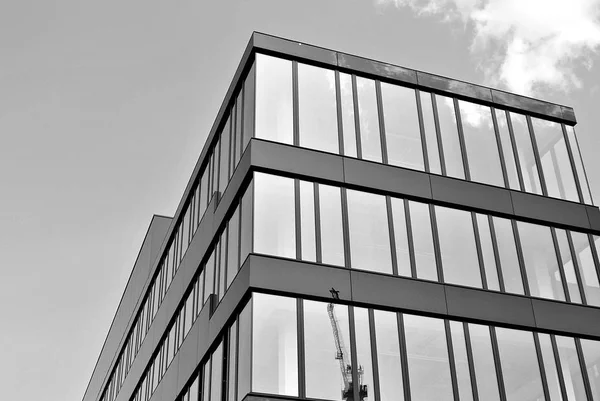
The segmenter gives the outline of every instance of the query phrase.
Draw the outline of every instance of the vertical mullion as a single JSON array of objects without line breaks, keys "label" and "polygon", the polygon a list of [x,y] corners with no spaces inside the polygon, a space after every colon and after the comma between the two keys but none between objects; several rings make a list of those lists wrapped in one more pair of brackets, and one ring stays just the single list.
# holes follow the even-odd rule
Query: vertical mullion
[{"label": "vertical mullion", "polygon": [[249,391],[252,392],[253,390],[253,343],[253,338],[254,334],[253,325],[254,320],[253,317],[254,313],[253,308],[253,297],[251,297],[249,301],[250,311],[250,331],[249,336],[250,334],[250,348],[249,352],[250,356],[249,365],[250,365],[249,374]]},{"label": "vertical mullion", "polygon": [[374,397],[375,401],[381,401],[380,389],[378,361],[377,348],[375,328],[375,324],[374,313],[373,309],[368,309],[368,318],[369,326],[371,351],[372,361],[373,375],[374,393]]},{"label": "vertical mullion", "polygon": [[430,217],[434,249],[438,275],[438,282],[445,283],[444,279],[443,268],[441,258],[441,254],[439,242],[439,238],[437,228],[437,223],[435,209],[434,205],[429,204]]},{"label": "vertical mullion", "polygon": [[529,286],[524,259],[518,228],[517,224],[515,220],[511,220],[512,227],[513,229],[513,233],[516,245],[517,252],[524,289],[525,296],[531,296],[531,292]]},{"label": "vertical mullion", "polygon": [[502,271],[501,260],[499,254],[498,244],[496,235],[492,216],[488,214],[488,222],[490,227],[490,231],[493,248],[496,267],[497,272],[499,281],[499,288],[501,292],[505,292],[505,288],[503,275]]},{"label": "vertical mullion", "polygon": [[511,117],[510,119],[510,114],[506,109],[504,112],[506,117],[509,134],[510,139],[516,166],[517,174],[519,182],[520,190],[525,192],[525,188],[523,174],[521,168],[520,160],[518,150],[515,139],[514,134],[514,130],[512,124]]},{"label": "vertical mullion", "polygon": [[545,368],[538,333],[533,332],[533,337],[538,361],[538,365],[540,370],[540,374],[542,382],[542,386],[544,394],[544,398],[547,400],[551,400],[549,392],[549,388],[547,378],[545,371]]},{"label": "vertical mullion", "polygon": [[362,160],[362,147],[360,131],[360,125],[359,106],[358,101],[357,84],[356,77],[354,74],[351,76],[352,84],[352,92],[354,112],[355,127],[355,131],[357,144],[357,158]]},{"label": "vertical mullion", "polygon": [[292,84],[293,106],[293,145],[299,146],[299,105],[298,82],[298,62],[293,60],[292,65]]},{"label": "vertical mullion", "polygon": [[[229,181],[233,172],[233,168],[231,165],[234,159],[235,149],[235,125],[236,123],[235,106],[230,107],[229,116],[230,121],[229,128],[229,146],[227,150],[227,160],[226,164],[227,174],[226,176]],[[224,188],[228,187],[225,184]],[[225,132],[222,134],[225,135]]]},{"label": "vertical mullion", "polygon": [[[238,139],[239,141],[239,150],[240,154],[238,156],[238,163],[240,159],[241,161],[242,154],[244,150],[243,147],[244,139],[245,112],[244,108],[245,102],[245,86],[245,80],[241,87],[240,92],[239,98],[241,103],[237,105],[238,109],[238,113],[241,113],[239,120],[241,121],[241,125],[239,131],[240,134]],[[234,164],[234,170],[238,166]],[[235,398],[237,399],[237,393]],[[237,384],[236,389],[237,391]]]},{"label": "vertical mullion", "polygon": [[399,345],[401,361],[401,366],[403,382],[404,401],[411,401],[410,383],[406,342],[405,339],[405,333],[403,317],[402,313],[396,313],[398,330]]},{"label": "vertical mullion", "polygon": [[539,176],[543,196],[549,196],[548,194],[543,171],[541,161],[537,144],[531,119],[531,118],[528,114],[526,117],[529,132],[532,143],[534,156],[535,161],[537,165],[538,176]]},{"label": "vertical mullion", "polygon": [[470,171],[469,166],[467,155],[466,143],[465,142],[460,110],[457,98],[453,98],[453,101],[455,112],[457,128],[463,163],[463,167],[465,175],[465,180],[471,181]]},{"label": "vertical mullion", "polygon": [[345,267],[349,268],[352,266],[351,261],[350,241],[349,236],[349,222],[348,211],[347,192],[346,188],[340,188],[341,193],[342,213],[343,239],[344,245]]},{"label": "vertical mullion", "polygon": [[360,395],[358,372],[357,352],[356,341],[355,327],[354,310],[354,306],[348,306],[350,339],[351,367],[352,365],[353,399],[356,400],[360,400],[359,393]]},{"label": "vertical mullion", "polygon": [[563,400],[568,400],[568,397],[564,380],[563,372],[562,367],[562,363],[559,356],[558,347],[556,341],[555,335],[550,335],[551,343],[555,361],[556,365],[557,372],[561,393]]},{"label": "vertical mullion", "polygon": [[573,154],[568,138],[565,125],[561,123],[562,134],[563,132],[563,137],[568,155],[571,168],[574,178],[577,192],[580,203],[585,203],[583,193],[583,188],[578,176]]},{"label": "vertical mullion", "polygon": [[430,169],[428,157],[427,144],[424,123],[422,107],[420,96],[420,90],[414,90],[415,95],[416,99],[417,111],[421,140],[422,149],[424,161],[424,167],[426,172],[431,173]]},{"label": "vertical mullion", "polygon": [[295,210],[295,222],[296,228],[295,226],[296,248],[296,259],[301,260],[303,259],[302,252],[302,241],[301,237],[302,231],[301,225],[300,200],[300,182],[298,179],[294,179],[294,188]]},{"label": "vertical mullion", "polygon": [[453,347],[449,320],[445,319],[444,320],[445,334],[446,338],[448,353],[449,368],[450,370],[454,401],[460,401],[458,386],[455,364],[455,361]]},{"label": "vertical mullion", "polygon": [[507,400],[501,365],[501,361],[500,359],[496,333],[493,326],[489,326],[490,337],[491,341],[494,360],[496,373],[500,395],[501,401],[505,401]]},{"label": "vertical mullion", "polygon": [[555,249],[555,253],[557,260],[557,268],[558,268],[562,283],[565,296],[565,302],[571,302],[569,292],[568,285],[564,271],[558,242],[555,230],[555,228],[551,227],[551,232],[553,243]]},{"label": "vertical mullion", "polygon": [[389,196],[385,196],[386,203],[388,222],[389,235],[392,265],[392,274],[396,276],[398,275],[397,257],[396,248],[395,233],[395,229],[393,221],[393,214],[391,202],[391,198]]},{"label": "vertical mullion", "polygon": [[315,182],[313,185],[314,202],[315,222],[315,230],[316,252],[316,263],[322,263],[322,243],[320,221],[320,204],[319,185]]},{"label": "vertical mullion", "polygon": [[411,278],[417,278],[417,273],[416,260],[414,246],[414,242],[412,232],[411,216],[410,215],[409,201],[404,198],[404,206],[407,234],[409,249],[409,255],[411,267]]},{"label": "vertical mullion", "polygon": [[343,134],[343,120],[341,98],[341,94],[340,73],[336,69],[335,74],[335,82],[336,104],[337,117],[338,137],[338,143],[339,149],[338,154],[345,155],[344,141]]},{"label": "vertical mullion", "polygon": [[[235,348],[235,354],[236,356],[235,361],[236,365],[234,369],[234,374],[235,380],[233,384],[233,388],[234,394],[233,400],[229,401],[237,401],[238,397],[238,393],[239,371],[239,345],[240,341],[239,322],[239,313],[236,319],[235,329],[236,331],[236,342],[234,346]],[[199,397],[197,401],[202,401]]]},{"label": "vertical mullion", "polygon": [[587,305],[587,299],[584,287],[583,277],[582,276],[578,260],[577,261],[576,253],[572,239],[569,231],[565,231],[566,233],[568,243],[571,254],[571,259],[575,273],[580,293],[582,301],[582,304]]},{"label": "vertical mullion", "polygon": [[[593,201],[592,194],[589,188],[589,182],[585,166],[583,163],[583,160],[581,152],[581,148],[579,145],[576,133],[575,132],[573,128],[573,135],[575,143],[575,147],[576,145],[577,147],[578,154],[581,160],[583,176],[586,182],[584,183],[587,185],[587,189],[589,194],[592,205],[594,204]],[[582,191],[584,190],[582,186]]]},{"label": "vertical mullion", "polygon": [[383,109],[383,105],[381,87],[381,83],[379,80],[375,80],[376,98],[378,115],[378,119],[380,136],[380,140],[382,156],[382,164],[388,164],[387,141],[385,131],[385,126]]},{"label": "vertical mullion", "polygon": [[586,394],[588,400],[593,400],[593,396],[592,394],[591,387],[589,379],[587,372],[587,367],[586,367],[580,340],[579,338],[574,338],[575,345],[578,358],[579,365],[582,373],[582,377]]},{"label": "vertical mullion", "polygon": [[494,109],[490,107],[491,117],[492,115],[492,120],[496,141],[499,154],[504,183],[505,188],[510,188],[510,184],[508,178],[506,163],[506,159],[505,159],[503,150],[502,143],[499,132],[499,128],[497,119],[496,114]]},{"label": "vertical mullion", "polygon": [[300,297],[296,299],[297,319],[297,337],[298,359],[298,371],[299,375],[298,386],[299,386],[298,391],[299,398],[306,398],[306,389],[305,366],[305,355],[304,324],[304,316],[303,301]]},{"label": "vertical mullion", "polygon": [[465,345],[467,353],[467,357],[469,368],[469,372],[470,376],[472,393],[474,401],[479,401],[476,373],[474,364],[474,360],[471,341],[469,328],[467,322],[462,323],[464,333],[465,341]]},{"label": "vertical mullion", "polygon": [[443,146],[441,130],[439,121],[439,117],[436,98],[434,94],[430,93],[432,103],[434,118],[434,122],[438,144],[439,155],[440,159],[441,171],[443,176],[446,176],[446,166],[444,154],[443,150]]},{"label": "vertical mullion", "polygon": [[482,289],[488,289],[486,273],[485,272],[483,253],[481,244],[481,240],[478,227],[476,216],[475,212],[470,212],[471,215],[474,233],[475,239],[478,258],[481,278],[482,282]]},{"label": "vertical mullion", "polygon": [[227,400],[228,392],[227,382],[228,374],[228,369],[230,357],[228,344],[230,340],[230,335],[229,330],[225,330],[225,335],[223,336],[222,343],[223,351],[221,361],[221,400],[219,401]]}]

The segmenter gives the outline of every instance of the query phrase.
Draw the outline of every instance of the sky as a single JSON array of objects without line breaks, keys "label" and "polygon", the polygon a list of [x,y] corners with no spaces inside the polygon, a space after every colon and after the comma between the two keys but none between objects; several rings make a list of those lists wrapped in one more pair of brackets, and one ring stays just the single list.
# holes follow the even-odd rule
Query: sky
[{"label": "sky", "polygon": [[523,94],[574,107],[579,122],[576,129],[595,200],[600,198],[600,139],[595,130],[600,121],[600,0],[549,1],[545,0],[252,0],[208,1],[107,0],[94,2],[77,0],[0,0],[0,400],[17,400],[81,401],[152,215],[173,215],[252,31],[259,31],[421,70]]}]

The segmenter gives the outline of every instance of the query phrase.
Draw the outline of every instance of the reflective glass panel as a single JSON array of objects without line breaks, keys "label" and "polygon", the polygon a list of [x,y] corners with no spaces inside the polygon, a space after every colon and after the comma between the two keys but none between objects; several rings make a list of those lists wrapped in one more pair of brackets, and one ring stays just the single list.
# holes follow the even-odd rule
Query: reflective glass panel
[{"label": "reflective glass panel", "polygon": [[450,321],[450,328],[452,340],[452,345],[454,356],[454,362],[455,366],[460,400],[464,401],[473,400],[472,386],[471,381],[464,331],[462,322]]},{"label": "reflective glass panel", "polygon": [[341,195],[340,188],[326,185],[318,184],[319,194],[321,239],[322,263],[344,266],[344,251],[342,227]]},{"label": "reflective glass panel", "polygon": [[474,235],[471,214],[461,210],[435,206],[436,218],[438,229],[441,257],[444,276],[444,281],[448,283],[463,285],[480,288],[482,287],[481,276]]},{"label": "reflective glass panel", "polygon": [[561,229],[555,229],[557,240],[559,247],[561,258],[562,267],[564,271],[570,298],[570,302],[582,304],[582,300],[579,288],[572,256],[567,237],[566,231]]},{"label": "reflective glass panel", "polygon": [[529,400],[533,401],[537,400],[544,399],[541,376],[532,332],[500,328],[496,328],[496,332],[506,394],[508,401],[524,401]]},{"label": "reflective glass panel", "polygon": [[417,277],[419,278],[437,281],[438,280],[431,225],[429,205],[417,202],[409,201],[409,206],[415,258]]},{"label": "reflective glass panel", "polygon": [[386,83],[381,83],[383,111],[387,149],[388,164],[424,171],[424,165],[420,131],[416,102],[415,91],[416,90]]},{"label": "reflective glass panel", "polygon": [[252,250],[252,225],[253,217],[252,219],[253,203],[253,182],[251,182],[243,196],[241,202],[241,216],[240,239],[240,266],[244,263],[248,255]]},{"label": "reflective glass panel", "polygon": [[581,342],[585,363],[593,398],[596,401],[600,400],[600,341],[595,341],[582,339]]},{"label": "reflective glass panel", "polygon": [[189,396],[188,401],[198,401],[199,389],[199,380],[198,375],[191,385],[188,391]]},{"label": "reflective glass panel", "polygon": [[256,293],[253,296],[252,361],[252,390],[258,392],[294,396],[298,394],[298,380],[296,299]]},{"label": "reflective glass panel", "polygon": [[544,369],[550,397],[551,401],[561,401],[562,399],[556,363],[549,334],[536,333],[539,339],[540,349],[542,356]]},{"label": "reflective glass panel", "polygon": [[300,210],[301,234],[302,260],[316,262],[315,214],[314,185],[312,182],[300,181],[299,185],[300,191]]},{"label": "reflective glass panel", "polygon": [[480,325],[468,324],[473,355],[479,400],[499,400],[499,392],[490,336],[489,327]]},{"label": "reflective glass panel", "polygon": [[222,387],[222,379],[223,347],[223,342],[221,341],[218,347],[213,353],[211,357],[211,394],[210,401],[221,401]]},{"label": "reflective glass panel", "polygon": [[235,401],[235,393],[237,381],[236,373],[237,373],[236,365],[237,351],[237,321],[234,321],[232,325],[229,329],[228,350],[228,358],[227,365],[228,373],[227,382],[228,392],[227,401]]},{"label": "reflective glass panel", "polygon": [[453,395],[445,329],[443,320],[411,315],[404,315],[404,323],[411,395],[413,400],[453,400]]},{"label": "reflective glass panel", "polygon": [[510,189],[520,190],[520,187],[512,143],[509,130],[505,111],[496,109],[493,109],[494,114],[495,113],[504,160],[509,186]]},{"label": "reflective glass panel", "polygon": [[574,400],[578,401],[587,399],[583,381],[582,374],[576,349],[574,339],[569,337],[556,336],[556,339],[562,372],[569,401]]},{"label": "reflective glass panel", "polygon": [[[334,400],[342,400],[342,391],[344,387],[343,377],[341,371],[342,367],[351,363],[349,348],[350,342],[349,329],[348,310],[347,306],[304,300],[304,318],[306,397]],[[337,347],[334,338],[336,331],[339,335],[340,348]]]},{"label": "reflective glass panel", "polygon": [[293,179],[259,173],[254,176],[255,195],[254,212],[254,252],[292,258],[296,258],[295,241],[295,212],[294,183]]},{"label": "reflective glass panel", "polygon": [[356,77],[360,127],[360,139],[361,143],[362,159],[378,162],[382,162],[381,143],[377,106],[375,84],[373,80],[360,77]]},{"label": "reflective glass panel", "polygon": [[499,281],[496,263],[494,253],[488,216],[476,214],[477,223],[482,251],[484,267],[487,285],[487,288],[491,290],[499,290]]},{"label": "reflective glass panel", "polygon": [[209,258],[204,268],[205,277],[204,296],[203,304],[206,303],[210,295],[214,293],[214,286],[215,264],[215,250],[213,249]]},{"label": "reflective glass panel", "polygon": [[[576,232],[570,232],[573,241],[573,245],[583,284],[587,305],[600,306],[600,285],[596,268],[593,258],[587,234]],[[600,244],[597,237],[595,243],[597,248],[599,244]]]},{"label": "reflective glass panel", "polygon": [[550,227],[521,222],[517,222],[525,266],[530,290],[532,296],[540,297],[559,300],[565,300],[564,292],[558,266],[556,254],[551,234]]},{"label": "reflective glass panel", "polygon": [[518,156],[526,192],[542,194],[538,169],[534,156],[533,147],[526,118],[525,116],[517,113],[510,113],[514,136],[517,148]]},{"label": "reflective glass panel", "polygon": [[392,215],[394,230],[394,236],[396,252],[398,275],[410,277],[411,275],[410,255],[409,248],[406,221],[404,199],[392,198],[391,197]]},{"label": "reflective glass panel", "polygon": [[262,54],[256,54],[256,126],[255,137],[293,145],[293,122],[292,99],[292,61],[267,56]]},{"label": "reflective glass panel", "polygon": [[359,191],[347,190],[348,213],[350,242],[351,262],[353,268],[392,274],[392,269],[386,201],[384,196]]},{"label": "reflective glass panel", "polygon": [[241,152],[243,153],[251,137],[255,136],[254,135],[255,111],[255,77],[256,69],[254,64],[253,64],[248,74],[244,83],[243,117],[242,146]]},{"label": "reflective glass panel", "polygon": [[403,388],[401,363],[398,332],[397,317],[395,313],[375,310],[374,313],[375,331],[377,350],[378,369],[379,375],[380,397],[381,401],[393,401],[402,400]]},{"label": "reflective glass panel", "polygon": [[335,153],[339,153],[335,83],[334,71],[299,63],[298,69],[299,137],[300,146]]},{"label": "reflective glass panel", "polygon": [[211,373],[210,364],[210,360],[208,360],[204,365],[202,369],[203,369],[203,379],[204,383],[202,393],[202,400],[205,401],[210,401],[210,377]]},{"label": "reflective glass panel", "polygon": [[355,125],[354,106],[352,84],[352,79],[350,75],[342,73],[340,73],[340,91],[342,115],[343,136],[344,144],[344,155],[352,157],[357,157],[357,153],[356,132]]},{"label": "reflective glass panel", "polygon": [[496,139],[490,107],[476,104],[459,100],[458,102],[461,115],[461,119],[471,180],[498,186],[504,186],[504,181],[500,161],[498,146]]},{"label": "reflective glass panel", "polygon": [[427,148],[427,154],[429,165],[429,172],[437,174],[442,174],[437,135],[435,125],[433,108],[432,103],[432,94],[427,92],[420,91],[419,93],[424,125],[425,137]]},{"label": "reflective glass panel", "polygon": [[357,361],[360,370],[362,367],[362,384],[367,386],[367,396],[362,399],[366,401],[375,400],[375,391],[373,383],[373,366],[371,354],[371,344],[368,313],[367,309],[354,307],[355,336],[356,338]]},{"label": "reflective glass panel", "polygon": [[511,221],[507,219],[493,217],[493,224],[496,237],[501,268],[505,289],[505,291],[511,293],[524,294],[524,288],[516,248],[516,244]]},{"label": "reflective glass panel", "polygon": [[241,312],[238,319],[239,330],[238,359],[238,370],[237,397],[237,401],[243,400],[250,390],[250,373],[251,363],[250,359],[251,353],[251,308],[252,302],[250,301]]},{"label": "reflective glass panel", "polygon": [[239,246],[239,206],[230,219],[228,227],[227,256],[227,277],[226,288],[230,288],[229,287],[236,275],[239,267]]},{"label": "reflective glass panel", "polygon": [[584,166],[583,164],[581,152],[578,143],[575,132],[574,127],[570,126],[566,126],[567,136],[568,141],[572,152],[578,178],[583,196],[583,201],[587,204],[593,204],[590,190]]},{"label": "reflective glass panel", "polygon": [[219,191],[223,194],[227,186],[229,179],[229,155],[230,147],[231,125],[231,115],[227,121],[221,133],[221,137],[220,156],[219,179]]},{"label": "reflective glass panel", "polygon": [[458,131],[453,99],[445,96],[435,95],[437,104],[439,124],[441,133],[442,146],[447,176],[464,179],[465,177],[460,143],[458,135]]}]

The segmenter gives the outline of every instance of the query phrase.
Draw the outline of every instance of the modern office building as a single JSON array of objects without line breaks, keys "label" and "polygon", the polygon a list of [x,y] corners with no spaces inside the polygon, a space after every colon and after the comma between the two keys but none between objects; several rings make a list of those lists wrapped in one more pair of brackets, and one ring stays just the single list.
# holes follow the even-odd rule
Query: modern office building
[{"label": "modern office building", "polygon": [[173,219],[154,218],[82,401],[259,401],[275,400],[390,401],[467,400],[471,401],[600,400],[600,210],[593,205],[574,128],[577,119],[570,108],[255,32],[251,38]]}]

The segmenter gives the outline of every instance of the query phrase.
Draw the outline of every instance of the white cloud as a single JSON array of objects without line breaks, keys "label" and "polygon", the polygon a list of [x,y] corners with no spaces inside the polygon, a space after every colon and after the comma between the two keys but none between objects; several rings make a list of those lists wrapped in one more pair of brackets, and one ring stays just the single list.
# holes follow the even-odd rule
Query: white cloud
[{"label": "white cloud", "polygon": [[472,27],[473,33],[471,51],[482,60],[480,66],[485,73],[487,82],[492,85],[505,85],[512,91],[526,95],[530,95],[546,88],[556,89],[565,91],[581,87],[581,82],[575,72],[576,67],[582,66],[588,69],[592,68],[591,55],[600,48],[600,0],[395,0],[374,0],[378,6],[391,5],[400,8],[409,8],[420,16],[440,16],[445,21],[460,21]]}]

